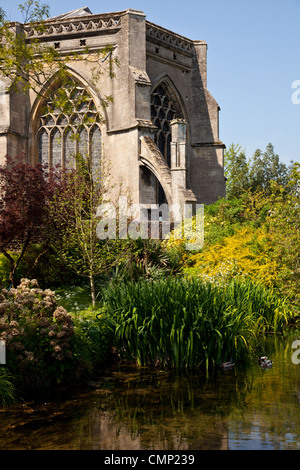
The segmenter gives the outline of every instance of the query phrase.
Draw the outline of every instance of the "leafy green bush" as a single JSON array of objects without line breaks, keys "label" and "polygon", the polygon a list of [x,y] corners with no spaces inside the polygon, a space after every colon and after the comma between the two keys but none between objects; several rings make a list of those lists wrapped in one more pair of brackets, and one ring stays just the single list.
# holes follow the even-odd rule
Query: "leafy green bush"
[{"label": "leafy green bush", "polygon": [[[0,286],[5,287],[5,286],[9,286],[9,281],[10,265],[9,260],[1,252],[0,257]],[[12,253],[9,254],[13,255]]]},{"label": "leafy green bush", "polygon": [[113,341],[114,331],[114,324],[111,318],[101,314],[96,318],[79,318],[74,321],[74,356],[76,357],[78,364],[79,375],[90,375],[98,368],[103,366],[108,358]]},{"label": "leafy green bush", "polygon": [[118,263],[109,273],[110,279],[119,281],[120,280],[136,280],[142,277],[150,279],[155,279],[162,278],[176,270],[176,260],[171,258],[169,252],[160,240],[144,239],[139,238],[135,239],[128,239],[124,240],[117,240],[111,241],[111,250],[116,253]]},{"label": "leafy green bush", "polygon": [[[40,286],[50,286],[55,287],[61,285],[61,280],[63,277],[65,285],[77,285],[83,282],[82,280],[63,264],[63,262],[55,255],[51,249],[47,249],[47,250],[38,244],[31,244],[28,248],[21,261],[15,273],[16,285],[23,278],[37,279]],[[0,254],[0,286],[8,288],[10,284],[9,280],[10,266],[9,260],[2,254]],[[15,259],[16,255],[13,251],[8,253]]]},{"label": "leafy green bush", "polygon": [[19,281],[22,277],[26,277],[30,279],[37,279],[39,284],[41,287],[48,286],[55,288],[61,286],[61,281],[63,278],[64,285],[77,285],[83,281],[67,267],[63,262],[54,252],[51,248],[46,248],[39,244],[30,245],[21,262],[18,270],[16,276]]}]

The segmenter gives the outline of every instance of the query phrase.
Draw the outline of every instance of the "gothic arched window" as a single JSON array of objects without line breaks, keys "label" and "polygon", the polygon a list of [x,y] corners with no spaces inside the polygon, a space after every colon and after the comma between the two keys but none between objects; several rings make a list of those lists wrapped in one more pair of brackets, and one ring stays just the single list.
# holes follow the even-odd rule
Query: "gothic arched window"
[{"label": "gothic arched window", "polygon": [[155,142],[165,159],[170,168],[171,164],[171,157],[170,153],[171,133],[170,122],[176,118],[182,118],[183,116],[179,106],[175,99],[172,98],[167,86],[165,83],[161,83],[153,92],[151,98],[151,119],[153,123],[157,128],[155,135]]},{"label": "gothic arched window", "polygon": [[86,90],[70,78],[64,89],[64,104],[60,109],[59,104],[59,90],[53,93],[53,99],[47,101],[41,115],[38,127],[38,135],[39,163],[45,164],[51,167],[59,165],[63,168],[74,168],[75,164],[75,156],[80,155],[89,159],[93,168],[100,168],[102,145],[102,140],[100,126],[101,118],[91,97]]}]

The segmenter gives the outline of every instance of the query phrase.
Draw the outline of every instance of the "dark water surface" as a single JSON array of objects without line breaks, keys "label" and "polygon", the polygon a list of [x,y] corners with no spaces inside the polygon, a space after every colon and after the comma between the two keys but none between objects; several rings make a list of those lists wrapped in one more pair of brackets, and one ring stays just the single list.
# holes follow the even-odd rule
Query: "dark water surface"
[{"label": "dark water surface", "polygon": [[55,397],[39,402],[24,403],[13,408],[0,410],[0,450],[198,450],[277,450],[300,450],[300,365],[292,362],[294,338],[282,339],[276,338],[268,342],[266,351],[274,363],[272,369],[262,370],[255,359],[248,367],[237,367],[228,371],[218,370],[208,377],[198,372],[188,372],[152,371],[148,369],[118,368],[105,371],[99,379],[84,389],[57,393]]}]

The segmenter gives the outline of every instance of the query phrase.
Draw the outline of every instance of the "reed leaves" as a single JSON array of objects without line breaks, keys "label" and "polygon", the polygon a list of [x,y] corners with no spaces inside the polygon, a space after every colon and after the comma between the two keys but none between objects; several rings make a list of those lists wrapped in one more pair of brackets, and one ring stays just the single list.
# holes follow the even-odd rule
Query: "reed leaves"
[{"label": "reed leaves", "polygon": [[166,280],[151,281],[143,280],[136,282],[111,285],[102,293],[106,308],[116,323],[115,344],[121,356],[131,361],[136,361],[140,366],[157,365],[161,367],[190,368],[201,367],[208,368],[224,361],[245,362],[252,351],[254,341],[260,333],[280,331],[289,320],[290,313],[285,303],[276,296],[272,290],[248,281],[242,282],[234,281],[222,287],[203,282],[198,279],[170,278]]}]

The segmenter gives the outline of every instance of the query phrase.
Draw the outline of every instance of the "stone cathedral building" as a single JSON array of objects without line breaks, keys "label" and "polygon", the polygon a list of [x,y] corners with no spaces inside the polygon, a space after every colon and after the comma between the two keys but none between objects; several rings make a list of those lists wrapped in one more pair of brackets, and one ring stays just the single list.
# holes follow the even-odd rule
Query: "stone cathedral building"
[{"label": "stone cathedral building", "polygon": [[[84,60],[68,64],[69,74],[68,91],[70,98],[80,95],[84,96],[84,106],[79,106],[69,115],[58,112],[50,98],[46,107],[41,97],[31,92],[26,96],[2,91],[0,115],[0,164],[4,161],[5,155],[15,155],[25,152],[31,162],[42,162],[51,165],[61,164],[65,168],[70,162],[71,156],[77,151],[87,152],[96,166],[102,158],[109,156],[112,176],[116,182],[129,189],[132,202],[145,204],[178,203],[189,203],[210,204],[225,195],[225,181],[223,169],[223,157],[224,145],[219,139],[219,106],[207,88],[207,43],[202,40],[192,40],[147,21],[144,12],[131,9],[104,14],[92,14],[88,8],[82,8],[71,12],[48,19],[42,34],[31,25],[17,24],[29,39],[37,36],[63,53],[82,50],[99,51],[108,45],[112,46],[111,55],[118,59],[119,66],[114,69],[115,76],[111,78],[104,74],[100,76],[96,87],[91,78],[91,66]],[[55,75],[44,85],[54,91],[59,87]],[[103,96],[112,96],[113,100],[103,112],[101,105]],[[71,131],[79,134],[79,140],[70,139]],[[90,115],[93,119],[82,124],[85,115]]]}]

